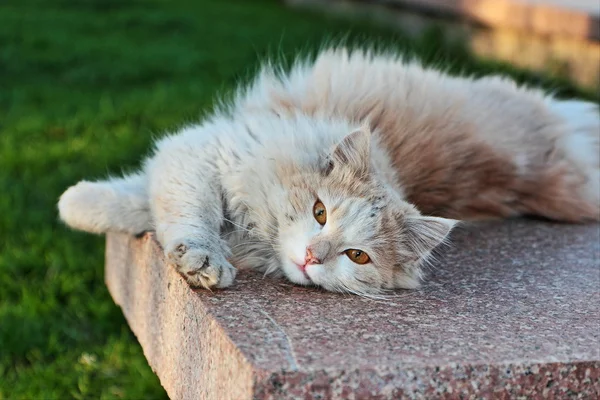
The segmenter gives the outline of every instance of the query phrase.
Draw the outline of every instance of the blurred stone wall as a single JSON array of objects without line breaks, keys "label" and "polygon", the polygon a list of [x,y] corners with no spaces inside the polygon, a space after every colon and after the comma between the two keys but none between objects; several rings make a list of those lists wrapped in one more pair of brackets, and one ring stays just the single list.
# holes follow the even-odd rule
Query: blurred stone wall
[{"label": "blurred stone wall", "polygon": [[367,17],[388,25],[398,27],[410,34],[417,34],[433,23],[442,26],[450,40],[463,39],[474,53],[485,58],[510,62],[514,65],[570,79],[582,86],[600,92],[600,1],[594,0],[392,0],[285,0],[289,5],[311,7],[352,16]]}]

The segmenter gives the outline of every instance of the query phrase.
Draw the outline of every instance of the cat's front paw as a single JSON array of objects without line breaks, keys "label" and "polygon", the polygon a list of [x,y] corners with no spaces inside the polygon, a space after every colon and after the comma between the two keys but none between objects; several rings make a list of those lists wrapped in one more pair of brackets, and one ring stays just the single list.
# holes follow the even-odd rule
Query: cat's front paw
[{"label": "cat's front paw", "polygon": [[209,246],[205,246],[188,241],[183,240],[181,241],[176,241],[167,246],[165,252],[168,262],[174,265],[180,274],[182,274],[191,286],[209,289],[213,287],[222,288],[230,286],[233,282],[237,271],[225,258],[220,251],[214,250]]}]

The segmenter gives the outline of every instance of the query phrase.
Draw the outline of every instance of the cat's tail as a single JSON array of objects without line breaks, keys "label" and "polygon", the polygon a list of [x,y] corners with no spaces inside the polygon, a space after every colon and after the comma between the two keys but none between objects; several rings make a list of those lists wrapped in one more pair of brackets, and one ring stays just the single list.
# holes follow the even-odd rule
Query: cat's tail
[{"label": "cat's tail", "polygon": [[575,100],[561,100],[551,99],[548,104],[551,110],[565,122],[565,128],[558,144],[585,179],[585,183],[581,187],[579,194],[583,200],[587,202],[594,209],[595,219],[600,219],[600,117],[598,104]]},{"label": "cat's tail", "polygon": [[58,207],[61,220],[73,228],[93,233],[105,233],[111,231],[123,232],[132,234],[136,234],[152,229],[152,221],[144,177],[140,175],[131,175],[124,178],[111,179],[106,181],[92,182],[82,181],[66,190],[62,195],[58,203]]}]

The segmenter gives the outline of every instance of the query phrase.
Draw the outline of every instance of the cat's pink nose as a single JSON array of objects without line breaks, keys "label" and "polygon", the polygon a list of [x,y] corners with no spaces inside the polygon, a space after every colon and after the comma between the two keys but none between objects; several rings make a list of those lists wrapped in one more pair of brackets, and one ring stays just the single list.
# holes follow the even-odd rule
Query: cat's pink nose
[{"label": "cat's pink nose", "polygon": [[307,248],[306,252],[305,261],[305,265],[321,264],[321,260],[320,260],[316,257],[314,255],[310,249],[311,248]]}]

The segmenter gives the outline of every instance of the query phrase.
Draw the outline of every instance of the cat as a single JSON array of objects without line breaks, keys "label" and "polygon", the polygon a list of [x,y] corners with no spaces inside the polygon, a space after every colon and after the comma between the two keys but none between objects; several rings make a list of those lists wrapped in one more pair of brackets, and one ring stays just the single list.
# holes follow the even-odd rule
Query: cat
[{"label": "cat", "polygon": [[233,284],[237,266],[282,274],[294,283],[361,295],[376,295],[393,288],[416,289],[422,280],[422,265],[460,221],[533,215],[573,223],[600,220],[600,118],[596,104],[577,100],[559,100],[540,90],[521,87],[506,77],[456,77],[386,52],[331,47],[320,52],[313,62],[298,59],[288,73],[266,64],[250,85],[239,88],[232,99],[198,124],[159,139],[138,173],[96,182],[82,181],[66,190],[58,202],[60,218],[71,227],[94,233],[116,231],[134,234],[154,229],[167,259],[193,287],[224,288]]}]

